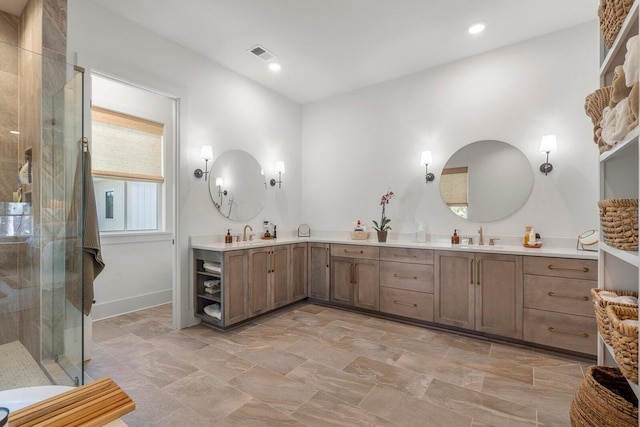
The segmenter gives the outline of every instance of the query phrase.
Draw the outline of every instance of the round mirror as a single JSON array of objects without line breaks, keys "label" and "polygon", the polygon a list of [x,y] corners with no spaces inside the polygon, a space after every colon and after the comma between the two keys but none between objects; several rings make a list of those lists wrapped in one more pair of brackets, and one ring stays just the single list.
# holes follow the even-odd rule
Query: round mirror
[{"label": "round mirror", "polygon": [[262,168],[255,158],[242,150],[232,150],[222,154],[214,163],[209,174],[209,193],[212,201],[217,210],[225,217],[233,221],[243,222],[254,218],[262,209],[265,204],[267,183]]},{"label": "round mirror", "polygon": [[525,155],[517,148],[504,142],[493,140],[484,140],[472,143],[455,152],[447,162],[440,178],[440,190],[442,199],[452,212],[465,219],[476,222],[486,222],[499,220],[512,214],[522,207],[529,197],[533,186],[533,174],[531,166]]}]

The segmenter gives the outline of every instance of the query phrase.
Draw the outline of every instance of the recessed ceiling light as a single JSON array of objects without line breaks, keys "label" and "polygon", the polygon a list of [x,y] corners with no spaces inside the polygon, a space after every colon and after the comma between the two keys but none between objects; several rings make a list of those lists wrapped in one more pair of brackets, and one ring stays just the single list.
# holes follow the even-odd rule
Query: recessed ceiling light
[{"label": "recessed ceiling light", "polygon": [[468,27],[467,31],[471,34],[476,34],[480,33],[485,30],[486,24],[482,22],[477,22],[479,23],[475,23]]},{"label": "recessed ceiling light", "polygon": [[277,62],[270,62],[268,65],[269,69],[272,71],[277,72],[281,70],[281,64]]}]

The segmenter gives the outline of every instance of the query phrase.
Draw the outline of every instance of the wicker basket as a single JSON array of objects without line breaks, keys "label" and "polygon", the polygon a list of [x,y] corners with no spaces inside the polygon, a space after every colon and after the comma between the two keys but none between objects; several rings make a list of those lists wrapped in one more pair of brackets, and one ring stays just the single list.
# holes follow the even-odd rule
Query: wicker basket
[{"label": "wicker basket", "polygon": [[598,14],[600,22],[600,27],[604,43],[607,48],[611,48],[623,24],[625,19],[629,12],[633,3],[633,0],[601,0],[598,10]]},{"label": "wicker basket", "polygon": [[601,226],[603,235],[603,239],[606,244],[613,247],[624,250],[638,250],[638,199],[607,199],[599,201]]},{"label": "wicker basket", "polygon": [[368,232],[358,231],[351,231],[350,234],[352,240],[367,240],[368,238],[369,233]]},{"label": "wicker basket", "polygon": [[601,153],[610,149],[612,147],[604,141],[601,136],[601,121],[604,108],[608,106],[611,98],[612,88],[611,86],[606,86],[595,90],[593,93],[586,96],[584,106],[586,115],[591,118],[593,126],[594,141],[597,145]]},{"label": "wicker basket", "polygon": [[638,326],[621,323],[626,319],[638,320],[638,308],[622,307],[613,305],[609,305],[606,309],[607,315],[610,319],[611,325],[611,339],[616,361],[621,372],[631,382],[638,384]]},{"label": "wicker basket", "polygon": [[638,400],[634,393],[617,368],[601,366],[591,366],[587,370],[570,408],[570,418],[572,427],[604,427],[609,426],[614,427],[638,427]]},{"label": "wicker basket", "polygon": [[624,304],[605,300],[600,296],[600,292],[605,291],[613,292],[620,296],[631,296],[638,297],[638,293],[633,291],[618,290],[610,289],[604,289],[592,288],[591,293],[595,308],[595,314],[598,330],[603,339],[607,344],[612,345],[611,338],[611,331],[610,318],[606,312],[606,307],[609,305],[614,305],[631,308],[637,308],[637,305],[629,304]]}]

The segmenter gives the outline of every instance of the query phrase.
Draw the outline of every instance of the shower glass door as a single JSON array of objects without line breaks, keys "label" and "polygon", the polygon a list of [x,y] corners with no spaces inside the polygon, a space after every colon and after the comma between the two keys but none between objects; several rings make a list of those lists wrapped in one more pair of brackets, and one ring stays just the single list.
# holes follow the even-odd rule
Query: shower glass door
[{"label": "shower glass door", "polygon": [[[64,67],[65,76],[71,79],[50,98],[49,104],[43,96],[43,156],[51,156],[51,162],[42,162],[50,166],[51,174],[43,170],[42,184],[42,232],[43,238],[41,263],[43,344],[42,349],[43,366],[57,384],[71,383],[77,385],[83,383],[83,264],[83,245],[84,185],[83,126],[83,73],[69,65],[51,64],[52,67]],[[50,124],[46,110],[50,107]],[[54,71],[61,73],[61,68]]]}]

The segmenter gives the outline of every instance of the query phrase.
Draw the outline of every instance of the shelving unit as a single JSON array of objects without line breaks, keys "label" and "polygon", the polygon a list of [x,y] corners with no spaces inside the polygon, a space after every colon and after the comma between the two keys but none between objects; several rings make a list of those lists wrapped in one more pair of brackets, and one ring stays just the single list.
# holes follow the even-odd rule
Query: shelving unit
[{"label": "shelving unit", "polygon": [[[640,185],[639,172],[639,142],[640,128],[635,128],[624,139],[609,150],[600,155],[600,199],[621,198],[638,198]],[[618,289],[638,292],[640,279],[640,257],[637,251],[626,251],[605,245],[601,231],[599,248],[598,273],[598,287],[605,289]],[[636,0],[629,13],[611,48],[607,49],[601,39],[600,46],[600,87],[612,85],[615,67],[624,64],[626,49],[626,42],[633,36],[639,34],[639,1]],[[599,337],[598,342],[598,365],[616,365],[613,349]],[[630,382],[631,388],[640,397],[640,387]]]},{"label": "shelving unit", "polygon": [[[200,318],[203,322],[219,327],[223,327],[224,312],[223,293],[222,295],[223,285],[223,254],[219,252],[205,251],[194,251],[194,269],[195,287],[194,291],[195,297],[195,315]],[[205,307],[216,303],[220,306],[220,320],[205,313]],[[205,282],[210,281],[211,279],[220,283],[216,287],[218,292],[212,293],[205,292]],[[218,267],[219,271],[209,271],[205,268],[205,264]]]}]

